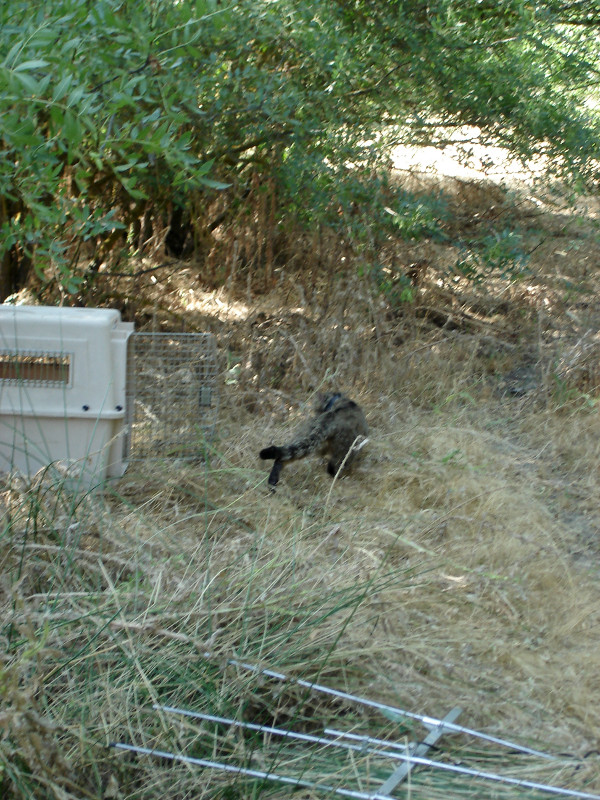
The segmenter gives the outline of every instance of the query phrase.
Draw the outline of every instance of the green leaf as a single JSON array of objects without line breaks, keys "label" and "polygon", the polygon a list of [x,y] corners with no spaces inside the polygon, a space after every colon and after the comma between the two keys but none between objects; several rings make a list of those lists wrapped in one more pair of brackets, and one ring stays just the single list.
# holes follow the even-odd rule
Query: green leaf
[{"label": "green leaf", "polygon": [[39,85],[37,81],[29,75],[20,73],[13,70],[12,74],[17,81],[24,87],[29,94],[37,95],[39,92]]},{"label": "green leaf", "polygon": [[158,106],[152,113],[144,117],[142,121],[145,125],[149,124],[159,119],[162,113],[162,109]]},{"label": "green leaf", "polygon": [[28,70],[42,68],[48,66],[50,62],[40,59],[28,60],[30,61],[23,62],[13,68],[13,72],[18,72]]},{"label": "green leaf", "polygon": [[78,104],[85,92],[85,87],[79,86],[72,91],[67,100],[66,104],[69,108],[73,106]]},{"label": "green leaf", "polygon": [[133,159],[121,165],[113,165],[114,171],[118,173],[125,172],[129,170],[138,163],[137,159]]},{"label": "green leaf", "polygon": [[134,179],[125,177],[119,174],[119,180],[123,187],[127,191],[128,195],[134,199],[147,199],[147,193],[140,188],[136,188]]},{"label": "green leaf", "polygon": [[199,183],[205,186],[216,189],[223,190],[231,187],[233,183],[227,183],[204,177],[200,175],[199,179]]},{"label": "green leaf", "polygon": [[71,73],[67,73],[59,82],[56,86],[53,93],[53,100],[57,101],[64,97],[69,89],[73,81],[74,77]]},{"label": "green leaf", "polygon": [[24,42],[18,39],[11,48],[8,53],[4,61],[4,65],[9,66],[15,56],[23,47]]},{"label": "green leaf", "polygon": [[64,115],[64,121],[63,130],[69,144],[69,149],[80,142],[82,138],[82,127],[78,117],[69,111],[66,111]]}]

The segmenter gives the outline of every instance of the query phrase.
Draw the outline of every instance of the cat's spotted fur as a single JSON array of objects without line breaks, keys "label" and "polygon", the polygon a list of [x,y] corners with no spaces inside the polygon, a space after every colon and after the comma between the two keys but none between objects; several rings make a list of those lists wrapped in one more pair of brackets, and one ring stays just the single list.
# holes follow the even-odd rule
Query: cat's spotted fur
[{"label": "cat's spotted fur", "polygon": [[284,462],[300,459],[314,452],[325,453],[329,455],[327,470],[330,475],[335,476],[343,463],[345,469],[354,458],[357,444],[368,435],[368,425],[362,409],[353,401],[343,394],[335,393],[320,396],[315,408],[315,414],[301,430],[293,441],[285,445],[267,447],[260,451],[260,459],[273,459],[274,463],[269,476],[268,482],[271,487],[275,487],[278,482]]}]

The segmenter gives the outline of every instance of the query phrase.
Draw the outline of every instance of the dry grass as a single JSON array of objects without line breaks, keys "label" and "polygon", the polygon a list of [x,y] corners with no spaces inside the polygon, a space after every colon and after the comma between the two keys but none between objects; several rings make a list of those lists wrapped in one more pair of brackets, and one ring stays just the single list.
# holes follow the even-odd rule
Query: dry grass
[{"label": "dry grass", "polygon": [[[159,760],[119,754],[105,747],[114,740],[267,766],[280,766],[284,749],[242,736],[173,720],[150,710],[156,701],[312,731],[333,721],[397,739],[412,732],[375,714],[255,678],[224,663],[233,656],[438,717],[457,704],[465,708],[460,723],[542,749],[573,756],[577,763],[538,763],[457,737],[442,740],[454,758],[518,777],[600,792],[597,732],[600,726],[599,433],[590,332],[600,316],[595,294],[567,296],[563,281],[592,281],[581,271],[583,245],[570,252],[568,234],[536,258],[529,286],[493,286],[484,294],[456,284],[442,285],[429,270],[415,306],[398,315],[360,279],[323,276],[320,291],[310,292],[292,275],[258,300],[241,292],[206,292],[189,269],[182,269],[152,289],[167,301],[166,324],[176,316],[217,335],[223,360],[222,411],[210,464],[155,464],[130,470],[111,494],[75,500],[49,477],[29,487],[16,480],[6,486],[0,551],[2,624],[0,790],[6,797],[113,798],[289,796],[285,790]],[[373,430],[365,456],[350,475],[332,484],[317,458],[289,466],[275,495],[266,490],[267,467],[257,459],[258,449],[289,430],[307,409],[313,391],[339,385],[363,404]],[[480,796],[481,785],[423,772],[413,774],[410,797]],[[444,328],[418,312],[428,307],[447,314]],[[498,787],[485,796],[506,797],[511,793]],[[342,768],[329,757],[321,770]]]}]

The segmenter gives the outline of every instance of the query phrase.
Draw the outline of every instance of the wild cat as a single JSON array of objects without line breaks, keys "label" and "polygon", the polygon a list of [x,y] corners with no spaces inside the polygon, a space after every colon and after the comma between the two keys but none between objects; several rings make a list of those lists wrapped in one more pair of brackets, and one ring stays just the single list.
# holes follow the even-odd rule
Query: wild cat
[{"label": "wild cat", "polygon": [[315,407],[315,415],[302,427],[293,441],[281,446],[270,446],[260,450],[260,459],[275,459],[267,483],[273,488],[277,485],[284,462],[300,459],[314,452],[325,453],[329,455],[327,470],[331,476],[335,476],[343,464],[345,469],[354,458],[360,444],[368,434],[368,425],[362,409],[353,401],[341,393],[331,393],[320,396]]}]

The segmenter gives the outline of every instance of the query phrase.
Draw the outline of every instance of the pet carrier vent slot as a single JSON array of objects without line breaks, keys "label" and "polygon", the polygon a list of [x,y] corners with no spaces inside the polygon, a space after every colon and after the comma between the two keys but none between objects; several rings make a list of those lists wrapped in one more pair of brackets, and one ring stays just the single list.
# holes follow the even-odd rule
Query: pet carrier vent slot
[{"label": "pet carrier vent slot", "polygon": [[70,385],[71,355],[63,354],[36,352],[0,352],[0,380],[12,384],[23,382],[29,385],[44,387],[66,386]]}]

